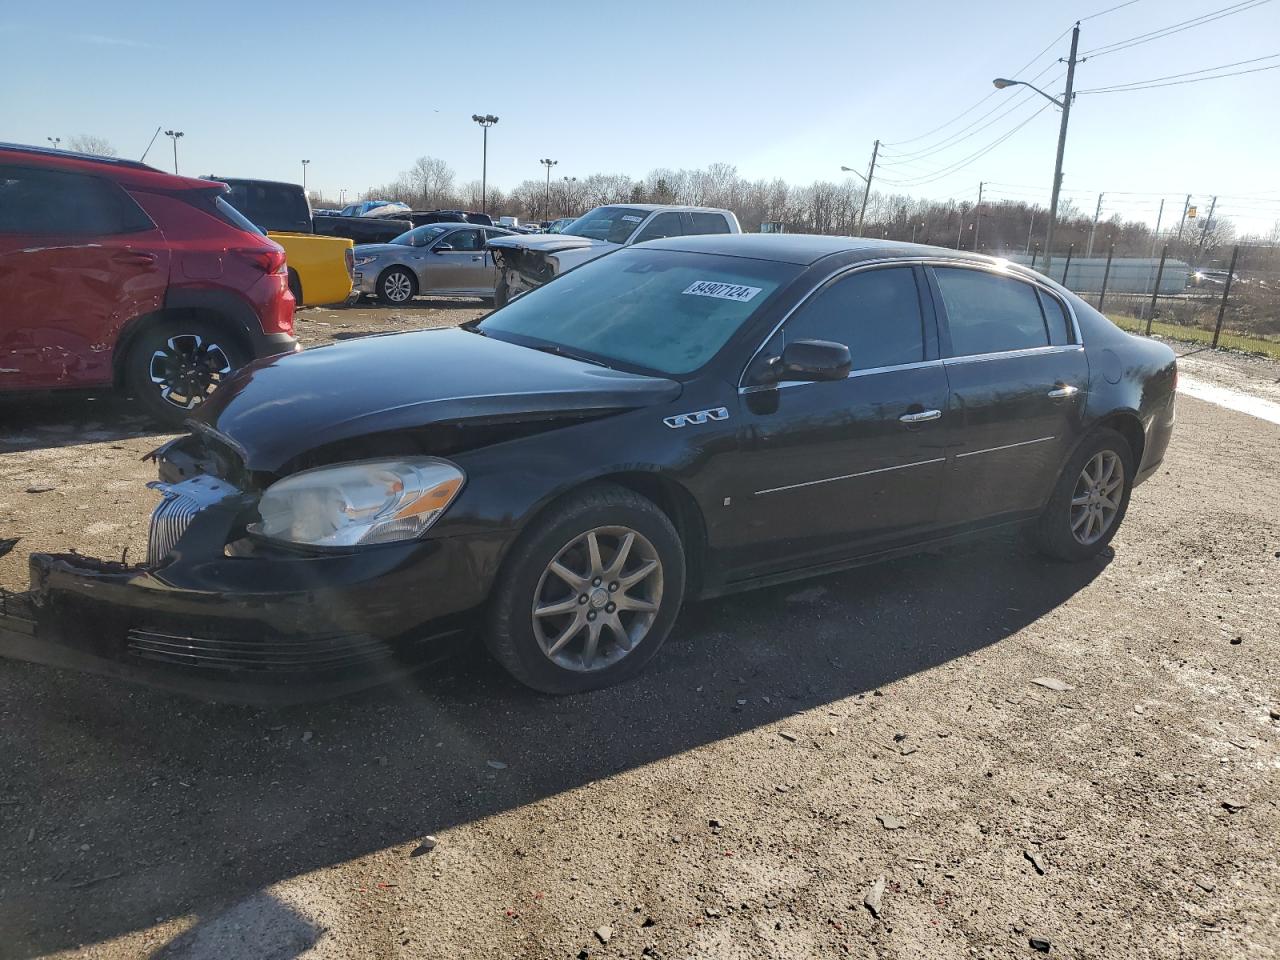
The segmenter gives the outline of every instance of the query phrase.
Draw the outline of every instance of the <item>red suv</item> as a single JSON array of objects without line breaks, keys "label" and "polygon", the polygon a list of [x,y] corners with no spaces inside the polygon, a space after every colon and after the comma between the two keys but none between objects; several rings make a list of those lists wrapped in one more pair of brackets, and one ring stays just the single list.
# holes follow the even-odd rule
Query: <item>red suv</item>
[{"label": "red suv", "polygon": [[222,198],[226,185],[170,175],[137,162],[0,143],[0,392],[113,386],[136,395],[157,418],[178,424],[237,368],[252,359],[297,350],[293,329],[294,298],[289,291],[284,252]]}]

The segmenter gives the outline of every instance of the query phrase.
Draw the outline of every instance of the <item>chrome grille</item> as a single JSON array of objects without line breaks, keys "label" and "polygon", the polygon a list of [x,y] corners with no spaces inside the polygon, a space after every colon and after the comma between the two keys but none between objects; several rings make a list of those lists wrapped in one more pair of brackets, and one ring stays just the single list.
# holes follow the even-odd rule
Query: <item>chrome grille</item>
[{"label": "chrome grille", "polygon": [[197,513],[222,500],[237,493],[237,489],[229,484],[208,475],[201,475],[178,483],[150,482],[148,486],[161,492],[162,500],[153,512],[150,525],[148,551],[148,565],[157,565],[167,558],[184,534]]}]

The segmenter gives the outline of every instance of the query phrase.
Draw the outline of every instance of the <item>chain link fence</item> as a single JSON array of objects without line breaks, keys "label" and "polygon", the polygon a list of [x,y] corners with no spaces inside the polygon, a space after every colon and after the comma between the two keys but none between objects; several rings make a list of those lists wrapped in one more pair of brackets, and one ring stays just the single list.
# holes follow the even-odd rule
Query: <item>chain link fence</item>
[{"label": "chain link fence", "polygon": [[1128,330],[1280,357],[1280,244],[1242,244],[1220,248],[1196,264],[1174,257],[1166,244],[1151,257],[1116,257],[1112,248],[1104,256],[1080,257],[1072,245],[1055,255],[1047,264],[1041,252],[1009,258],[1035,268],[1068,287]]}]

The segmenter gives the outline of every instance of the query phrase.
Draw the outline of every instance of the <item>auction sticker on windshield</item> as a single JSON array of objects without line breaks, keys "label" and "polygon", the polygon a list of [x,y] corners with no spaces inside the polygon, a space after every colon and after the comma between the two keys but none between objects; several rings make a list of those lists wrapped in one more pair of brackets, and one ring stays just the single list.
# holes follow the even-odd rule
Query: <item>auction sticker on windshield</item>
[{"label": "auction sticker on windshield", "polygon": [[748,302],[761,292],[762,288],[728,283],[702,280],[693,282],[681,293],[689,295],[712,297],[740,302]]}]

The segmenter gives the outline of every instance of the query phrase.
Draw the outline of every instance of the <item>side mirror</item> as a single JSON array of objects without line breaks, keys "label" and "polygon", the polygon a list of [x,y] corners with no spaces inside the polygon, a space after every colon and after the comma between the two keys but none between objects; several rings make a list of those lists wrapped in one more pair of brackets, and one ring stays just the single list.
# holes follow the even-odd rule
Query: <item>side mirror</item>
[{"label": "side mirror", "polygon": [[440,254],[453,251],[452,245],[447,243],[439,243],[433,249],[433,253]]},{"label": "side mirror", "polygon": [[786,345],[782,357],[774,362],[775,380],[824,381],[845,379],[850,372],[852,363],[849,349],[846,345],[830,341],[816,340],[800,340]]}]

